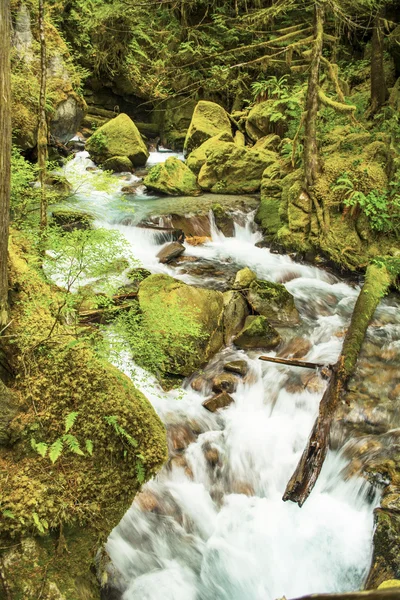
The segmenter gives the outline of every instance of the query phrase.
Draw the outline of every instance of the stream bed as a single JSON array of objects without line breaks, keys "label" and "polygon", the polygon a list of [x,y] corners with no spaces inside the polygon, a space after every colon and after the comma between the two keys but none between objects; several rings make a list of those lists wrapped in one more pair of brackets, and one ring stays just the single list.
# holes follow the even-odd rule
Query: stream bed
[{"label": "stream bed", "polygon": [[[123,600],[273,600],[284,595],[289,599],[306,593],[351,591],[362,587],[371,564],[374,521],[373,510],[379,505],[380,491],[358,475],[348,477],[348,460],[340,441],[335,451],[330,451],[315,489],[302,508],[281,498],[307,441],[326,382],[315,372],[259,361],[262,351],[243,352],[232,346],[221,351],[203,371],[204,384],[192,387],[193,378],[189,378],[179,390],[164,392],[150,374],[132,364],[129,356],[120,356],[117,362],[151,401],[167,428],[170,459],[155,479],[146,484],[122,520],[109,536],[107,548],[115,569],[109,573]],[[336,362],[359,288],[322,269],[302,264],[255,245],[262,239],[253,222],[254,211],[240,216],[232,238],[225,237],[211,221],[211,242],[196,247],[186,244],[185,256],[194,257],[189,270],[184,263],[175,267],[160,264],[156,256],[162,245],[154,232],[135,226],[147,214],[157,214],[157,206],[174,200],[139,194],[122,201],[121,178],[116,178],[116,189],[104,194],[93,189],[87,167],[91,165],[86,153],[80,153],[66,166],[66,178],[87,178],[76,198],[77,206],[94,210],[98,226],[117,229],[124,235],[134,256],[151,272],[163,272],[191,284],[222,290],[233,273],[248,265],[260,278],[284,283],[294,298],[301,317],[300,327],[279,329],[287,346],[295,345],[300,337],[309,344],[303,359],[328,364]],[[236,359],[246,360],[248,372],[232,395],[236,402],[219,413],[209,413],[201,404],[210,394],[209,380],[223,369],[225,363]],[[367,341],[383,354],[390,349],[392,364],[398,364],[400,353],[400,320],[397,301],[390,297],[378,310]],[[164,160],[169,155],[152,153],[150,161]],[[392,382],[376,393],[387,395]],[[196,261],[208,269],[192,269]],[[126,224],[127,213],[135,216]],[[201,204],[202,197],[192,200]]]}]

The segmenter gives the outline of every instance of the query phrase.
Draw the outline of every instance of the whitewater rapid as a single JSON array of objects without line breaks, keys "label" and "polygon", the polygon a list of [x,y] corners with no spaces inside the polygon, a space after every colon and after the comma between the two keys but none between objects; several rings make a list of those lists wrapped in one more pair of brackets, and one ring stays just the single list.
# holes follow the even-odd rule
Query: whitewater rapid
[{"label": "whitewater rapid", "polygon": [[[258,361],[258,352],[244,352],[231,347],[222,351],[204,371],[216,372],[229,360],[241,358],[248,362],[249,373],[233,395],[235,403],[218,414],[209,413],[202,406],[207,390],[195,391],[186,381],[181,389],[165,392],[150,375],[132,363],[128,355],[120,355],[115,362],[130,375],[154,406],[167,428],[172,458],[156,478],[148,483],[109,538],[107,548],[115,569],[113,584],[121,590],[123,600],[273,600],[284,595],[289,598],[315,592],[336,592],[360,589],[368,572],[372,555],[373,511],[380,497],[362,477],[345,478],[343,474],[347,461],[340,452],[330,451],[314,491],[303,507],[282,500],[283,492],[301,454],[314,421],[325,382],[316,376],[313,385],[290,385],[300,377],[297,369]],[[225,238],[212,222],[212,241],[202,246],[186,246],[186,254],[224,266],[234,264],[238,269],[248,265],[260,278],[283,282],[294,297],[303,322],[299,328],[281,330],[286,342],[300,336],[312,342],[305,359],[329,364],[335,362],[341,349],[342,338],[358,293],[357,287],[344,282],[327,272],[255,246],[260,239],[250,213],[244,226],[235,224],[235,238]],[[97,204],[97,226],[113,228],[123,233],[134,256],[153,272],[165,272],[186,282],[200,284],[201,280],[182,269],[161,265],[155,257],[161,246],[153,232],[119,222],[117,209],[120,180],[116,179],[116,188],[107,194],[88,191],[78,195],[83,207],[89,198]],[[72,166],[82,174],[90,159],[80,152]],[[177,450],[173,443],[177,430],[185,432],[187,443]],[[135,206],[147,200],[139,194]]]}]

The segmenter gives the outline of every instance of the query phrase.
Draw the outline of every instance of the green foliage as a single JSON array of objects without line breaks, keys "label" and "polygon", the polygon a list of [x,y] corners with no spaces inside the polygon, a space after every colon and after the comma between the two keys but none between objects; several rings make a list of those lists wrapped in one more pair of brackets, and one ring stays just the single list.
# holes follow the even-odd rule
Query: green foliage
[{"label": "green foliage", "polygon": [[254,101],[257,101],[261,99],[272,98],[280,99],[283,96],[288,97],[289,87],[287,82],[289,77],[285,75],[278,79],[276,76],[272,76],[266,79],[261,79],[257,81],[252,83],[251,88],[253,96]]},{"label": "green foliage", "polygon": [[36,164],[32,164],[23,157],[17,147],[13,146],[12,150],[11,165],[11,196],[10,200],[11,216],[13,221],[20,226],[24,224],[29,214],[37,208],[39,203],[39,190],[33,187],[33,183],[36,181],[38,174],[38,168]]},{"label": "green foliage", "polygon": [[[33,438],[31,438],[31,447],[44,459],[48,454],[48,456],[53,465],[55,464],[62,454],[66,446],[71,453],[81,456],[85,456],[81,448],[78,439],[72,434],[68,433],[73,426],[79,413],[78,411],[72,411],[65,417],[65,434],[56,439],[51,445],[44,442],[38,442]],[[92,456],[93,452],[93,443],[89,440],[85,440],[85,445],[88,455]]]}]

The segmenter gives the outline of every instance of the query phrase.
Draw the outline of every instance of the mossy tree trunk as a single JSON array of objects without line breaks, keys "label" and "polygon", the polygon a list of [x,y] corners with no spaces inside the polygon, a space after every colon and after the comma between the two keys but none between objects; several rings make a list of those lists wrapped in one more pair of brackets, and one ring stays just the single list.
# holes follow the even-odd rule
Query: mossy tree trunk
[{"label": "mossy tree trunk", "polygon": [[374,20],[373,27],[371,65],[371,114],[378,112],[385,102],[388,96],[388,92],[386,84],[384,68],[384,35],[382,25],[382,21],[384,14],[384,8],[381,8]]},{"label": "mossy tree trunk", "polygon": [[48,138],[46,115],[46,89],[47,77],[46,68],[47,70],[45,27],[44,0],[39,0],[39,27],[40,43],[41,73],[39,106],[38,131],[37,139],[39,178],[41,189],[40,229],[43,233],[47,225],[47,199],[45,183],[46,181],[46,170],[48,154],[47,148]]},{"label": "mossy tree trunk", "polygon": [[10,203],[10,174],[11,152],[11,98],[10,67],[10,5],[9,0],[0,0],[0,7],[0,328],[7,324],[8,306],[7,298],[8,294],[7,259],[8,251],[9,217]]},{"label": "mossy tree trunk", "polygon": [[325,10],[323,2],[316,2],[314,8],[314,39],[308,83],[306,102],[305,130],[304,147],[304,163],[306,190],[312,201],[315,209],[320,229],[325,232],[325,222],[323,212],[314,193],[314,186],[321,172],[321,162],[317,139],[317,125],[319,101],[319,81],[320,67],[323,45],[324,23],[324,16]]},{"label": "mossy tree trunk", "polygon": [[283,500],[290,500],[298,503],[300,507],[306,500],[314,487],[323,465],[329,445],[329,437],[331,425],[337,408],[345,391],[346,383],[355,371],[357,361],[369,323],[380,301],[386,294],[390,286],[392,277],[384,266],[370,265],[367,270],[365,280],[354,309],[350,325],[344,340],[343,347],[339,358],[332,370],[332,376],[320,403],[318,416],[315,422],[306,447],[284,493]]}]

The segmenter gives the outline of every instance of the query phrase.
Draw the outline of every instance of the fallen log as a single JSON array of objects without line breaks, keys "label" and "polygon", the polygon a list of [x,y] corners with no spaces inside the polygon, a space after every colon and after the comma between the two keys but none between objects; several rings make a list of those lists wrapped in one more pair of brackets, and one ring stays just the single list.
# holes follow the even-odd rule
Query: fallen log
[{"label": "fallen log", "polygon": [[80,323],[102,323],[110,319],[119,312],[123,310],[129,310],[134,305],[130,302],[109,307],[80,312],[78,316]]},{"label": "fallen log", "polygon": [[331,369],[333,365],[326,365],[322,363],[309,362],[301,360],[295,359],[290,359],[274,357],[264,356],[260,356],[259,359],[260,360],[280,364],[291,366],[307,368],[312,369],[322,369],[326,368]]},{"label": "fallen log", "polygon": [[394,587],[392,588],[387,588],[364,591],[350,592],[326,594],[310,594],[293,600],[400,600],[400,587]]},{"label": "fallen log", "polygon": [[319,406],[319,413],[312,430],[306,447],[296,468],[288,483],[283,497],[284,501],[290,500],[297,503],[301,507],[313,489],[323,465],[328,450],[330,430],[334,415],[348,380],[354,372],[361,347],[369,324],[380,301],[386,295],[391,283],[391,277],[386,267],[373,264],[368,267],[364,283],[357,300],[352,316],[351,322],[345,337],[341,353],[337,362],[332,368],[331,378]]}]

